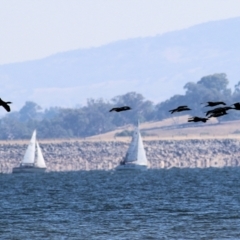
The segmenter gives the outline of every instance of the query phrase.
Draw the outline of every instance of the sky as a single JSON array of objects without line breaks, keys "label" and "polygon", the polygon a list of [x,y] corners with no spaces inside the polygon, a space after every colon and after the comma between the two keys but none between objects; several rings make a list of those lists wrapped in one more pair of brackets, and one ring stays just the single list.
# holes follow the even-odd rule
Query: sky
[{"label": "sky", "polygon": [[4,64],[18,62],[43,58],[56,53],[82,48],[87,48],[100,46],[115,41],[131,38],[153,36],[171,31],[183,29],[198,24],[211,21],[231,18],[240,16],[240,0],[0,0],[0,64]]}]

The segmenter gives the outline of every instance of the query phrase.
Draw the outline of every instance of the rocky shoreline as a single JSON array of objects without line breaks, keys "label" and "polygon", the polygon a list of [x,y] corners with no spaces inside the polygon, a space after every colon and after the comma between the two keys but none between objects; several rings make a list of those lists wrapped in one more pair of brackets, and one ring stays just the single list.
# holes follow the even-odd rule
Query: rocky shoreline
[{"label": "rocky shoreline", "polygon": [[[215,167],[240,166],[240,141],[236,139],[191,139],[187,140],[160,140],[144,141],[144,145],[149,163],[149,168],[170,168],[174,167],[187,168],[197,168]],[[110,170],[116,167],[125,155],[129,145],[129,143],[121,141],[65,141],[67,142],[45,143],[40,143],[41,148],[47,165],[48,171],[67,171],[90,170]],[[0,144],[0,171],[6,173],[11,173],[13,167],[19,166],[20,162],[23,157],[27,147],[26,143],[19,144],[10,142],[8,143]]]}]

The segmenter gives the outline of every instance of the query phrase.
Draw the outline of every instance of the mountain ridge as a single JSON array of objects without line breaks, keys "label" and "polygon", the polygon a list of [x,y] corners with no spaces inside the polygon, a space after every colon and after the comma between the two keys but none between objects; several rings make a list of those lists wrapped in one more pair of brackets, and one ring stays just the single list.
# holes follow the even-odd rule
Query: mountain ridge
[{"label": "mountain ridge", "polygon": [[11,99],[16,108],[20,108],[26,101],[33,101],[44,107],[57,106],[73,107],[78,104],[84,104],[87,98],[103,98],[109,100],[114,96],[124,94],[131,91],[142,93],[147,98],[157,102],[163,101],[175,94],[180,94],[184,92],[183,86],[190,81],[197,82],[201,77],[219,72],[226,72],[232,87],[239,81],[239,68],[236,63],[240,60],[240,17],[225,20],[214,21],[193,26],[185,29],[157,35],[153,37],[139,38],[134,38],[126,40],[121,40],[97,47],[86,49],[81,49],[58,53],[41,59],[30,61],[0,65],[0,81],[2,85],[0,92],[3,99]]}]

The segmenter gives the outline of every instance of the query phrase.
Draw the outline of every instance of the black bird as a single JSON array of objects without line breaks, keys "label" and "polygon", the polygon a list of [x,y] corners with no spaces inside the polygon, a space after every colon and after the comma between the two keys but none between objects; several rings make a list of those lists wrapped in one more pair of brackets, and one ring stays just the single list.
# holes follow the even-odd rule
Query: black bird
[{"label": "black bird", "polygon": [[232,107],[227,106],[225,107],[221,107],[210,110],[204,113],[206,113],[206,116],[210,115],[208,114],[213,114],[226,113],[226,111],[232,109],[236,109]]},{"label": "black bird", "polygon": [[[206,102],[209,104],[204,107],[206,107],[210,106],[211,107],[216,106],[222,104],[222,105],[226,105],[226,103],[222,102]],[[203,102],[202,104],[204,104]]]},{"label": "black bird", "polygon": [[189,107],[185,105],[182,106],[179,106],[178,109],[185,108]]},{"label": "black bird", "polygon": [[172,115],[174,112],[179,112],[188,110],[192,110],[189,108],[187,107],[189,106],[180,106],[175,109],[169,110],[169,112],[171,112]]},{"label": "black bird", "polygon": [[115,111],[118,112],[129,110],[132,109],[128,106],[122,106],[124,107],[120,107],[112,108],[109,112]]},{"label": "black bird", "polygon": [[188,122],[199,122],[200,121],[206,123],[207,120],[209,120],[209,118],[203,118],[195,116],[196,117],[188,118]]},{"label": "black bird", "polygon": [[223,116],[229,113],[225,112],[215,112],[217,113],[212,113],[208,118],[214,117],[218,117]]},{"label": "black bird", "polygon": [[240,103],[238,102],[233,104],[231,104],[235,106],[235,108],[233,109],[240,110]]},{"label": "black bird", "polygon": [[0,106],[4,107],[7,112],[10,112],[11,110],[9,105],[7,105],[13,103],[11,102],[7,102],[3,101],[0,97]]}]

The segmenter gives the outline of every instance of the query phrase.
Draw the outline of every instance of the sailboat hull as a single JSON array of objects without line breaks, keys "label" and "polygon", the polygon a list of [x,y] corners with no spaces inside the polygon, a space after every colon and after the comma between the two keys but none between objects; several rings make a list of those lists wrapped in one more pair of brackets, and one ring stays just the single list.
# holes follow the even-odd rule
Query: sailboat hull
[{"label": "sailboat hull", "polygon": [[120,165],[115,168],[115,170],[120,171],[124,171],[128,170],[133,171],[143,171],[147,170],[148,167],[145,165],[130,164],[126,164],[124,165]]},{"label": "sailboat hull", "polygon": [[30,167],[26,167],[26,166],[24,167],[16,167],[12,169],[12,173],[44,173],[46,170],[46,168]]}]

